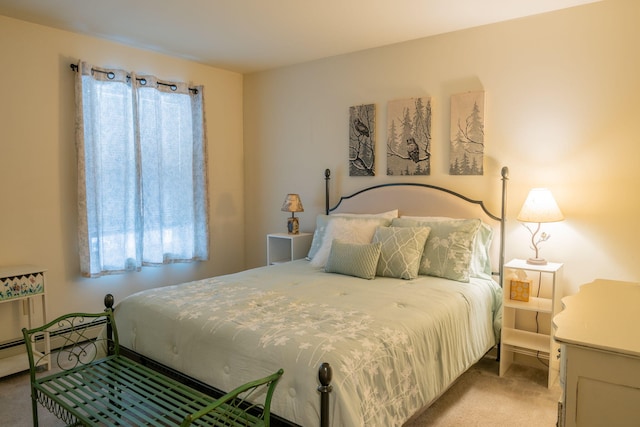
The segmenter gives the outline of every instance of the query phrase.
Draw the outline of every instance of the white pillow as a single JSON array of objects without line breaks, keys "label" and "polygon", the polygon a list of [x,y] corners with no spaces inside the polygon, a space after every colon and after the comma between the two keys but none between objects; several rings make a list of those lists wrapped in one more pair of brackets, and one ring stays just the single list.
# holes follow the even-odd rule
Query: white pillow
[{"label": "white pillow", "polygon": [[391,220],[383,217],[340,216],[330,217],[323,236],[322,241],[316,252],[311,259],[311,265],[317,267],[325,267],[331,249],[331,245],[334,239],[338,239],[345,243],[357,243],[362,244],[371,242],[377,227],[390,225]]},{"label": "white pillow", "polygon": [[330,217],[327,215],[317,215],[316,220],[316,225],[310,248],[306,258],[311,261],[321,246],[326,232],[326,228],[329,222]]},{"label": "white pillow", "polygon": [[370,217],[379,218],[377,217],[389,219],[398,218],[399,213],[398,209],[394,209],[389,211],[376,214],[371,214],[365,213],[367,214],[349,213],[331,213],[331,216],[351,217],[355,217],[368,218]]},{"label": "white pillow", "polygon": [[348,218],[358,218],[362,219],[373,218],[383,218],[389,220],[389,224],[392,219],[398,217],[398,209],[393,210],[376,214],[365,214],[343,213],[337,213],[329,215],[318,215],[316,218],[316,225],[310,248],[306,258],[312,260],[321,246],[323,242],[327,226],[331,218],[339,217]]},{"label": "white pillow", "polygon": [[415,216],[402,215],[400,218],[416,220],[417,221],[427,221],[431,222],[442,221],[447,221],[457,219],[455,218],[450,217],[432,216]]}]

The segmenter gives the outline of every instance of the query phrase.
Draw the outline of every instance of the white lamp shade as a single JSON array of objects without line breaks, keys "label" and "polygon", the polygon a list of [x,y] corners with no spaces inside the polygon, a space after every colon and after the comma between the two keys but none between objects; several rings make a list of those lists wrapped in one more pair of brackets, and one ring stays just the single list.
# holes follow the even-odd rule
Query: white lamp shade
[{"label": "white lamp shade", "polygon": [[517,217],[517,221],[533,223],[541,223],[562,221],[564,217],[551,192],[545,188],[533,188],[529,193]]}]

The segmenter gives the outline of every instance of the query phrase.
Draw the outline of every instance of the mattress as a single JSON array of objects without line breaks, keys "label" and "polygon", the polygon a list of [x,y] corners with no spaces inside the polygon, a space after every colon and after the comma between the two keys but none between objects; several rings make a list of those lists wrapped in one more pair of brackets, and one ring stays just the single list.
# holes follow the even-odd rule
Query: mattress
[{"label": "mattress", "polygon": [[303,426],[319,425],[318,366],[327,361],[333,369],[330,415],[332,426],[399,426],[445,391],[453,381],[495,345],[502,290],[493,280],[472,278],[468,284],[425,275],[412,280],[377,277],[373,280],[328,273],[304,260],[291,262],[193,282],[143,291],[127,297],[116,306],[115,315],[121,345],[213,386],[228,391],[243,383],[269,374],[283,367],[284,374],[276,390],[272,404],[272,412]]}]

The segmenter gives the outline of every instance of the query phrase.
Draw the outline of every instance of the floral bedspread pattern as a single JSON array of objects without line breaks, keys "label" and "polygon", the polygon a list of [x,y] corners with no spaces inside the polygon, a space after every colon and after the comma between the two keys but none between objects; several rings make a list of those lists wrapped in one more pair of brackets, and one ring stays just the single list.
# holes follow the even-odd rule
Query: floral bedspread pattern
[{"label": "floral bedspread pattern", "polygon": [[[115,310],[121,341],[124,345],[223,389],[233,385],[227,382],[236,377],[241,381],[259,377],[268,370],[283,366],[285,374],[274,398],[273,411],[302,425],[317,425],[319,400],[316,390],[317,366],[327,361],[334,367],[332,425],[401,425],[416,411],[439,395],[443,389],[493,345],[493,314],[496,286],[488,285],[489,293],[477,284],[460,284],[441,279],[420,277],[416,281],[376,278],[373,282],[323,272],[301,261],[286,265],[256,269],[249,272],[145,291],[125,299]],[[159,340],[160,346],[148,339],[147,335]],[[259,369],[254,373],[249,373],[251,365]]]}]

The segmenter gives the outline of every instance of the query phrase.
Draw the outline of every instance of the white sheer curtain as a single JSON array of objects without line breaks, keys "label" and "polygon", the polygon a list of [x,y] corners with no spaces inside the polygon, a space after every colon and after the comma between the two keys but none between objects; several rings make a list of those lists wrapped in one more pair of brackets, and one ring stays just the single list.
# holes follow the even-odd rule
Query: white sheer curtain
[{"label": "white sheer curtain", "polygon": [[79,235],[81,274],[91,277],[138,269],[143,265],[152,265],[208,259],[208,239],[206,175],[206,148],[202,86],[191,90],[185,83],[162,83],[152,76],[140,76],[120,70],[102,69],[80,62],[76,82],[76,140],[78,153],[79,197]]}]

